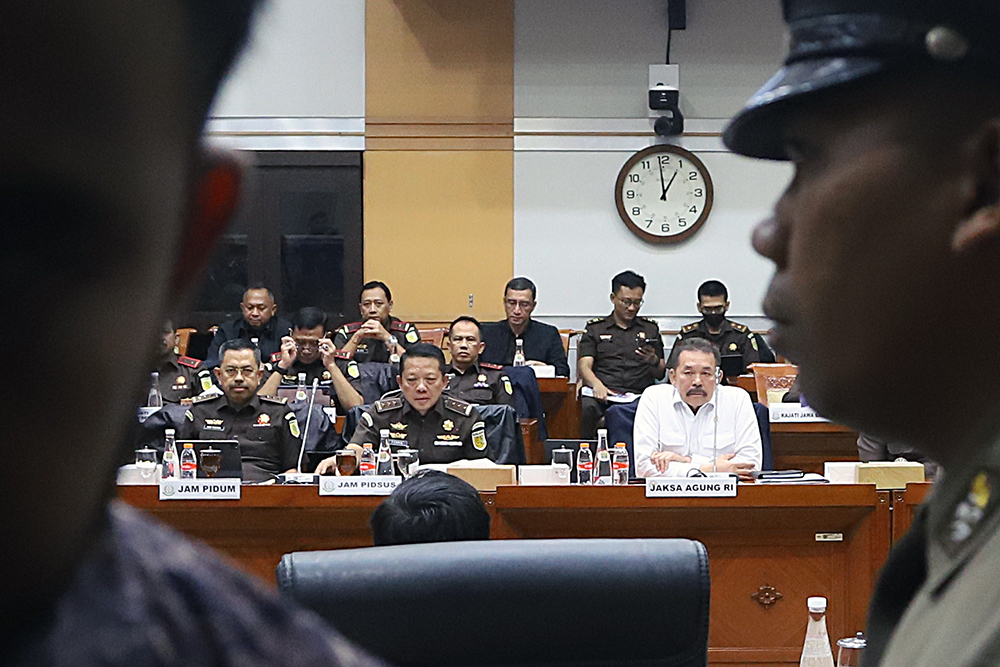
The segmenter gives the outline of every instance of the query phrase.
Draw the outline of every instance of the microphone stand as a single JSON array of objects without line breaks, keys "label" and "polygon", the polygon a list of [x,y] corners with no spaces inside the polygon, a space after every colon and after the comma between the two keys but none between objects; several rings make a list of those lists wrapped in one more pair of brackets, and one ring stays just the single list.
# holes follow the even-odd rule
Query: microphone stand
[{"label": "microphone stand", "polygon": [[301,434],[301,443],[296,470],[297,474],[302,474],[302,462],[307,440],[307,435],[311,421],[312,411],[314,405],[315,397],[318,387],[319,378],[314,378],[311,389],[311,393],[308,405],[307,416],[304,428]]}]

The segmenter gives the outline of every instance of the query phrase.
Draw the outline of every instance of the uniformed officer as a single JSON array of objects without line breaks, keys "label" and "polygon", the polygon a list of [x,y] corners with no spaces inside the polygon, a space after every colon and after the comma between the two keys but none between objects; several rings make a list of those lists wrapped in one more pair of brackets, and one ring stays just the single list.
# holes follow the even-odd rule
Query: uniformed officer
[{"label": "uniformed officer", "polygon": [[300,430],[294,414],[286,404],[286,400],[256,394],[263,373],[258,350],[245,341],[234,340],[220,346],[221,364],[214,370],[224,395],[214,395],[196,398],[186,414],[185,421],[178,435],[180,439],[237,439],[240,444],[244,480],[263,481],[283,472],[295,470],[301,445]]},{"label": "uniformed officer", "polygon": [[353,322],[340,327],[335,333],[334,344],[346,359],[352,359],[360,363],[371,361],[395,363],[403,352],[421,341],[419,333],[414,324],[400,320],[390,315],[393,304],[390,290],[386,284],[379,281],[372,281],[365,284],[361,292],[359,307],[363,321]]},{"label": "uniformed officer", "polygon": [[[351,444],[360,446],[366,443],[379,447],[381,429],[388,429],[390,433],[390,445],[394,450],[402,448],[419,449],[421,463],[449,463],[457,460],[482,458],[487,456],[485,425],[478,412],[470,403],[442,394],[446,383],[444,355],[440,348],[431,344],[422,343],[412,347],[403,354],[398,379],[400,391],[387,394],[362,415],[357,428],[351,439]],[[317,473],[324,474],[335,469],[335,457],[330,457],[317,465]]]},{"label": "uniformed officer", "polygon": [[724,132],[724,142],[738,154],[793,162],[795,173],[771,216],[754,231],[754,248],[774,262],[776,271],[764,300],[764,311],[775,323],[771,338],[777,351],[799,365],[802,392],[820,414],[864,432],[907,443],[943,464],[943,476],[907,534],[895,544],[872,599],[863,664],[896,667],[997,665],[1000,659],[1000,387],[990,369],[1000,367],[1000,345],[978,345],[966,336],[942,346],[943,331],[959,322],[980,333],[1000,327],[1000,213],[1000,1],[785,0],[784,13],[792,39],[784,67],[757,92]]},{"label": "uniformed officer", "polygon": [[[730,306],[728,299],[728,291],[725,285],[719,281],[710,280],[703,283],[698,289],[698,310],[703,316],[702,320],[684,326],[678,334],[675,343],[691,337],[701,337],[709,340],[717,346],[723,356],[742,356],[742,366],[745,372],[749,364],[757,362],[772,363],[776,360],[765,340],[753,332],[745,325],[727,320],[726,314]],[[673,367],[673,354],[669,366]]]},{"label": "uniformed officer", "polygon": [[468,316],[461,316],[452,322],[449,329],[449,344],[452,360],[445,370],[449,381],[444,391],[452,396],[477,405],[487,404],[514,405],[512,384],[509,378],[502,370],[502,366],[480,362],[479,357],[485,346],[481,339],[481,325],[476,319]]},{"label": "uniformed officer", "polygon": [[210,344],[205,363],[206,368],[214,368],[220,361],[219,350],[222,344],[230,340],[241,339],[249,342],[259,349],[264,362],[275,361],[280,347],[281,338],[287,334],[291,324],[285,319],[277,316],[277,307],[272,292],[263,284],[255,284],[246,290],[240,303],[241,315],[220,325]]},{"label": "uniformed officer", "polygon": [[657,322],[637,316],[642,304],[646,284],[642,277],[631,271],[625,271],[613,277],[611,298],[614,308],[609,316],[589,320],[578,347],[578,374],[586,388],[581,397],[581,437],[587,439],[595,437],[598,423],[607,408],[609,395],[630,393],[639,394],[646,388],[665,375],[666,365],[663,356],[663,344]]},{"label": "uniformed officer", "polygon": [[185,402],[205,391],[212,389],[214,385],[212,378],[211,370],[203,366],[202,362],[193,358],[179,355],[174,351],[177,344],[177,335],[172,322],[167,321],[162,334],[162,345],[158,362],[154,370],[158,373],[160,391],[164,402],[177,404]]}]

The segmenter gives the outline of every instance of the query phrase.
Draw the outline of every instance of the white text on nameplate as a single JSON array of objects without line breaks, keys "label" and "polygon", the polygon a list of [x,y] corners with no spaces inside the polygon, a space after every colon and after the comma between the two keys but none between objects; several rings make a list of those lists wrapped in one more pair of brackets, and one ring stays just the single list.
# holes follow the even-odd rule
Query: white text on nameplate
[{"label": "white text on nameplate", "polygon": [[735,478],[646,478],[646,497],[735,497],[737,493],[737,482]]},{"label": "white text on nameplate", "polygon": [[161,480],[159,487],[159,500],[239,500],[241,496],[241,480],[237,478],[215,478],[211,479],[173,479]]},{"label": "white text on nameplate", "polygon": [[402,480],[400,476],[373,476],[349,476],[345,477],[333,476],[321,476],[319,484],[319,496],[389,495]]}]

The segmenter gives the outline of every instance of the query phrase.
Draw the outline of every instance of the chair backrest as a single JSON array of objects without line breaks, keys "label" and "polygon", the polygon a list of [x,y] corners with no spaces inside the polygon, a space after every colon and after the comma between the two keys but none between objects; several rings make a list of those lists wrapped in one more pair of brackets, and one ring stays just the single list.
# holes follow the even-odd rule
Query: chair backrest
[{"label": "chair backrest", "polygon": [[284,555],[276,573],[280,591],[320,614],[349,639],[398,667],[483,667],[556,665],[560,667],[637,666],[704,667],[707,663],[710,582],[707,551],[702,543],[684,539],[568,539],[430,543],[332,551],[301,552]]},{"label": "chair backrest", "polygon": [[476,407],[486,426],[487,452],[490,459],[499,464],[521,465],[526,463],[525,449],[519,419],[514,409],[510,406],[504,405],[487,404]]},{"label": "chair backrest", "polygon": [[564,349],[564,353],[568,354],[569,350],[570,341],[573,335],[578,332],[572,329],[560,329],[559,332],[562,344]]},{"label": "chair backrest", "polygon": [[755,378],[757,393],[757,400],[767,407],[772,401],[780,402],[782,397],[792,386],[798,373],[798,367],[792,364],[771,364],[755,363],[750,366]]},{"label": "chair backrest", "polygon": [[448,328],[436,328],[422,329],[418,327],[418,331],[422,342],[430,343],[438,347],[442,347],[443,340],[448,331]]},{"label": "chair backrest", "polygon": [[605,413],[605,426],[608,431],[609,447],[614,447],[617,442],[625,442],[629,455],[629,478],[635,478],[635,459],[633,443],[633,431],[636,412],[639,400],[628,403],[610,404]]},{"label": "chair backrest", "polygon": [[189,344],[190,336],[195,333],[197,333],[197,330],[193,328],[180,328],[176,330],[177,338],[177,343],[175,347],[177,354],[181,356],[187,356],[187,352]]}]

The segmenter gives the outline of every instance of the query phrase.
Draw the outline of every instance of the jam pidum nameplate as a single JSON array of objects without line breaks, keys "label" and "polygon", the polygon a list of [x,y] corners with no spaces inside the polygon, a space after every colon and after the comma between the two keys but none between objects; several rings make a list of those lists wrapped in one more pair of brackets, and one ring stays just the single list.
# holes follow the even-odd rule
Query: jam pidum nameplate
[{"label": "jam pidum nameplate", "polygon": [[241,496],[241,480],[237,478],[208,478],[204,479],[164,479],[159,482],[159,500],[239,500]]},{"label": "jam pidum nameplate", "polygon": [[377,495],[382,496],[389,495],[402,481],[401,476],[387,476],[370,475],[366,476],[321,476],[319,483],[319,496],[362,496]]},{"label": "jam pidum nameplate", "polygon": [[646,497],[735,497],[737,493],[737,478],[728,477],[670,477],[646,478]]}]

